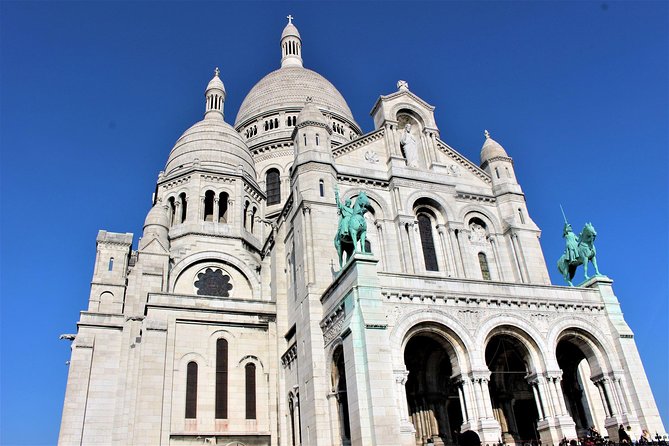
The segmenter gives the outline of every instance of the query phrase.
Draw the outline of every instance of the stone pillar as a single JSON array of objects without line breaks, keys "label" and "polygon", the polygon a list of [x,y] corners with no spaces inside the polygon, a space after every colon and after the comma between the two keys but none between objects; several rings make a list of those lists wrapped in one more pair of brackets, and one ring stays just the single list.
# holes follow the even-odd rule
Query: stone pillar
[{"label": "stone pillar", "polygon": [[[569,439],[576,439],[577,435],[574,421],[568,413],[561,386],[561,382],[562,370],[548,371],[537,379],[540,401],[547,403],[543,406],[546,417],[537,424],[537,428],[539,432],[542,443],[547,444],[557,444],[564,438]],[[541,397],[543,396],[541,390],[542,386],[548,390],[544,393],[547,399]]]},{"label": "stone pillar", "polygon": [[454,277],[456,274],[452,267],[453,259],[449,258],[450,249],[448,241],[447,228],[442,224],[438,224],[437,227],[440,243],[442,248],[441,253],[444,260],[444,265],[445,271],[449,277]]},{"label": "stone pillar", "polygon": [[397,403],[400,417],[400,433],[409,433],[413,436],[415,434],[416,430],[409,417],[409,412],[406,394],[406,390],[405,386],[408,378],[409,372],[405,369],[398,370],[394,370],[395,381],[396,385],[395,387]]},{"label": "stone pillar", "polygon": [[512,232],[511,237],[513,247],[514,255],[516,259],[518,266],[521,279],[522,283],[529,283],[529,276],[528,272],[527,267],[520,242],[517,234]]},{"label": "stone pillar", "polygon": [[220,210],[219,201],[220,201],[218,195],[215,195],[214,197],[212,221],[217,224],[218,224],[219,220],[219,208]]},{"label": "stone pillar", "polygon": [[398,439],[404,438],[399,429],[400,416],[395,393],[396,383],[393,371],[386,359],[390,350],[389,337],[377,271],[378,260],[369,255],[356,253],[347,267],[353,269],[345,273],[351,275],[352,291],[346,299],[346,312],[351,314],[348,331],[343,340],[349,413],[351,422],[351,443],[365,445],[398,446]]},{"label": "stone pillar", "polygon": [[480,370],[471,372],[470,381],[475,399],[476,413],[476,417],[467,427],[479,434],[482,444],[493,444],[499,441],[501,434],[501,430],[499,422],[494,418],[491,399],[488,385],[490,377],[490,371],[486,370]]},{"label": "stone pillar", "polygon": [[456,228],[449,227],[449,236],[451,243],[451,248],[453,252],[453,257],[455,260],[456,269],[457,273],[456,277],[465,278],[465,272],[464,268],[461,248],[459,242],[458,236],[456,233]]},{"label": "stone pillar", "polygon": [[503,269],[501,265],[502,261],[499,255],[499,251],[497,245],[497,240],[496,236],[490,235],[489,239],[493,253],[495,263],[497,267],[498,280],[503,281],[507,280],[503,273]]},{"label": "stone pillar", "polygon": [[390,266],[387,261],[387,258],[385,250],[385,237],[383,225],[383,221],[379,220],[375,220],[375,224],[377,231],[378,240],[378,244],[380,259],[382,263],[385,271],[390,271]]},{"label": "stone pillar", "polygon": [[413,267],[413,272],[424,272],[425,270],[424,265],[421,269],[422,261],[422,250],[417,240],[416,233],[418,229],[417,221],[413,221],[407,222],[407,230],[410,246],[412,263]]}]

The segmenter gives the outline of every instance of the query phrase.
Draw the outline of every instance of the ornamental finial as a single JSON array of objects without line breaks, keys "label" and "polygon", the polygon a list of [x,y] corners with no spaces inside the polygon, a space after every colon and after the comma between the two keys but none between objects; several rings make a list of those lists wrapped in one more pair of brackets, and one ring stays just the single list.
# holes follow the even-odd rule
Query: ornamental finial
[{"label": "ornamental finial", "polygon": [[219,77],[220,71],[218,67],[216,67],[215,70],[215,77]]},{"label": "ornamental finial", "polygon": [[486,139],[490,139],[491,137],[489,132],[486,128],[486,130],[484,130],[484,134],[486,138]]},{"label": "ornamental finial", "polygon": [[289,14],[287,17],[288,21],[289,26],[291,23],[292,25],[292,21],[294,17],[293,16]]},{"label": "ornamental finial", "polygon": [[398,90],[408,90],[409,88],[408,82],[403,80],[400,80],[397,82],[397,86]]},{"label": "ornamental finial", "polygon": [[313,97],[309,96],[307,96],[306,99],[306,103],[310,103],[313,102]]}]

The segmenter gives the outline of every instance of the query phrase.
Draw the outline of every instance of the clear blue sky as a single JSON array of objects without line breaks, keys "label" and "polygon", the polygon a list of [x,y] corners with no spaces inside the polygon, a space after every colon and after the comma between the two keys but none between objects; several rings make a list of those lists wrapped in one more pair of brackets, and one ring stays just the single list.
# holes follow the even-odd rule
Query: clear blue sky
[{"label": "clear blue sky", "polygon": [[517,175],[526,194],[530,214],[543,231],[542,243],[554,284],[563,284],[554,266],[563,249],[561,202],[576,230],[591,220],[598,231],[597,245],[600,270],[610,277],[636,341],[665,423],[669,423],[667,243],[669,116],[669,2],[513,2],[357,3],[16,2],[2,1],[0,5],[1,83],[1,283],[2,289],[1,444],[54,444],[58,435],[70,349],[57,335],[76,332],[78,312],[86,308],[98,229],[135,233],[135,244],[150,204],[157,176],[179,134],[202,117],[204,88],[218,65],[227,89],[226,120],[232,123],[242,99],[256,81],[279,65],[279,36],[290,12],[303,37],[305,66],[325,75],[342,93],[364,131],[373,130],[369,111],[379,95],[394,92],[397,79],[407,79],[411,90],[435,106],[442,139],[477,163],[486,127],[514,159]]}]

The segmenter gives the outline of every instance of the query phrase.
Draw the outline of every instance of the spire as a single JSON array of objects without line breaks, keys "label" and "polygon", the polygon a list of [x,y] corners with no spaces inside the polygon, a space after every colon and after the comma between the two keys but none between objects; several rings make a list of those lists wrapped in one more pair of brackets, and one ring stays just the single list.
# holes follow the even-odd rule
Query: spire
[{"label": "spire", "polygon": [[224,104],[226,93],[224,85],[219,77],[220,71],[218,67],[215,67],[214,76],[208,84],[205,92],[206,102],[206,107],[205,118],[212,117],[223,117]]},{"label": "spire", "polygon": [[293,18],[292,15],[287,15],[288,23],[285,27],[282,33],[280,43],[282,51],[281,67],[296,67],[294,66],[302,67],[301,44],[301,40],[299,32],[292,22]]}]

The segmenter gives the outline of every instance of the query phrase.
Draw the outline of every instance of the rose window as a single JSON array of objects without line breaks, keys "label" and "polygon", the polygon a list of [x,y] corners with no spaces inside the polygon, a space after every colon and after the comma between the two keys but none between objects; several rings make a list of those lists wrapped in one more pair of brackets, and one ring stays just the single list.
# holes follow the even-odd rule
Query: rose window
[{"label": "rose window", "polygon": [[229,297],[229,292],[233,287],[231,283],[229,283],[231,277],[226,274],[223,274],[223,270],[208,268],[205,271],[198,274],[194,285],[198,290],[196,295],[206,295],[224,297]]}]

